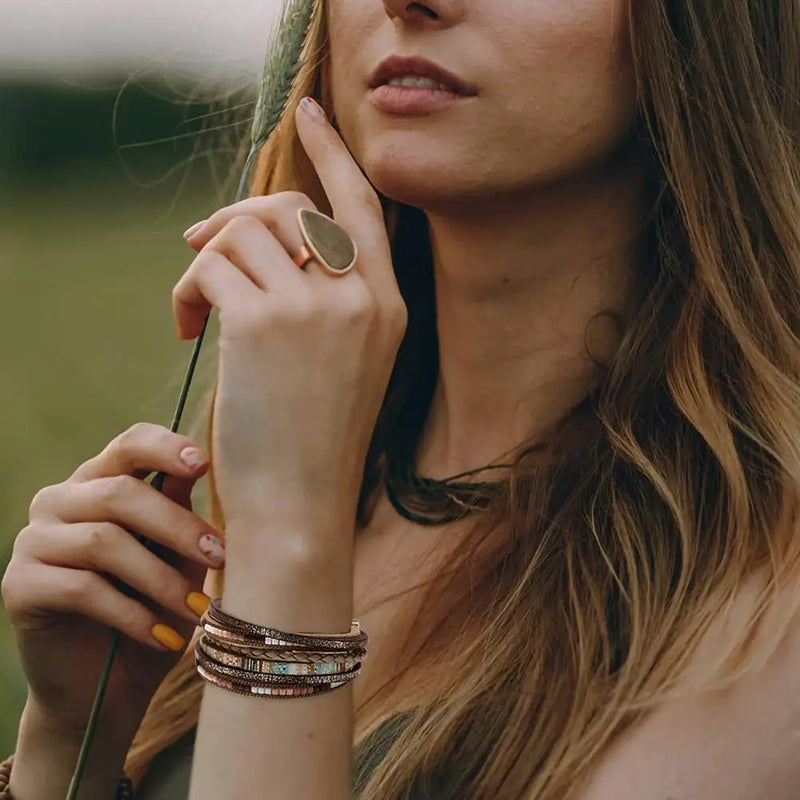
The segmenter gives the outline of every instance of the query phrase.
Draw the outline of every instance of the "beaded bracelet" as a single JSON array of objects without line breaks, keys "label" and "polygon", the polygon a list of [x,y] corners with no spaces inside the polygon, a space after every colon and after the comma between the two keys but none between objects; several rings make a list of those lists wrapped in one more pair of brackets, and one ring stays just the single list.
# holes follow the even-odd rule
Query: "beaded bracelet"
[{"label": "beaded bracelet", "polygon": [[[10,791],[9,784],[15,754],[10,754],[0,765],[0,800],[16,800]],[[133,784],[130,778],[123,774],[118,786],[114,800],[134,800]]]},{"label": "beaded bracelet", "polygon": [[273,659],[268,656],[252,655],[256,651],[251,650],[241,653],[225,648],[214,647],[207,639],[206,634],[199,638],[199,646],[207,656],[219,664],[259,673],[290,675],[315,675],[337,674],[345,672],[352,668],[359,660],[355,657],[350,657],[333,661],[325,661],[321,660],[316,662],[290,660],[289,658]]},{"label": "beaded bracelet", "polygon": [[328,684],[335,688],[357,677],[361,670],[361,661],[356,662],[354,667],[345,672],[334,674],[289,674],[258,672],[225,666],[214,661],[203,650],[198,640],[195,646],[195,663],[203,666],[206,671],[211,671],[221,676],[226,676],[238,682],[249,683],[254,685],[269,686],[283,685],[302,686],[313,684]]},{"label": "beaded bracelet", "polygon": [[256,658],[278,661],[294,661],[306,663],[340,663],[344,660],[355,658],[365,659],[367,657],[366,648],[354,648],[348,651],[331,653],[308,648],[299,649],[295,648],[282,650],[272,649],[266,646],[240,645],[206,632],[201,637],[206,641],[225,651],[241,656],[250,656]]},{"label": "beaded bracelet", "polygon": [[197,673],[208,682],[232,692],[250,696],[281,696],[296,697],[322,694],[331,690],[325,685],[302,687],[274,687],[258,686],[247,683],[240,683],[217,675],[204,669],[202,665],[196,664]]}]

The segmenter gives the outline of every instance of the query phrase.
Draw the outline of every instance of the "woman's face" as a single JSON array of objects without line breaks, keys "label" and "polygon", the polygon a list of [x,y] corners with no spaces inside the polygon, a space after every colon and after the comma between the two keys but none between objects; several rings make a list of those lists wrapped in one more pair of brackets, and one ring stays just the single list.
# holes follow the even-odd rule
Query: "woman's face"
[{"label": "woman's face", "polygon": [[[634,109],[634,86],[628,53],[625,0],[389,0],[328,0],[333,108],[339,130],[365,173],[379,191],[394,199],[428,209],[460,199],[487,198],[567,178],[612,155],[627,140]],[[420,56],[437,63],[474,87],[476,94],[422,115],[403,115],[379,110],[370,101],[369,80],[378,63],[392,54]]]}]

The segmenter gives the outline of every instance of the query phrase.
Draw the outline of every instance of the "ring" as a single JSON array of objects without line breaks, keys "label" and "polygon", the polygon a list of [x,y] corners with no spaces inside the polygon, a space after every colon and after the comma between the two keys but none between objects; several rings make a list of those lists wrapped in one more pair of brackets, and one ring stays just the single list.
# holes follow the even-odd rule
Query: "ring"
[{"label": "ring", "polygon": [[302,269],[311,260],[317,260],[328,274],[335,276],[343,275],[352,269],[356,261],[358,251],[355,241],[341,226],[328,216],[317,211],[303,208],[298,210],[298,223],[305,243],[293,260]]}]

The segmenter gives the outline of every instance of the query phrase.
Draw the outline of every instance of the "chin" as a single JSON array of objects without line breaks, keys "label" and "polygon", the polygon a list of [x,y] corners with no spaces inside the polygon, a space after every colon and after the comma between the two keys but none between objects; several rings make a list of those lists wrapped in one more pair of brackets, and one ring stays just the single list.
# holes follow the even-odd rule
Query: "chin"
[{"label": "chin", "polygon": [[388,198],[411,206],[431,210],[452,201],[468,189],[462,185],[466,172],[452,155],[448,158],[435,158],[430,149],[425,153],[404,148],[402,150],[386,151],[372,151],[359,160],[362,168],[376,190]]}]

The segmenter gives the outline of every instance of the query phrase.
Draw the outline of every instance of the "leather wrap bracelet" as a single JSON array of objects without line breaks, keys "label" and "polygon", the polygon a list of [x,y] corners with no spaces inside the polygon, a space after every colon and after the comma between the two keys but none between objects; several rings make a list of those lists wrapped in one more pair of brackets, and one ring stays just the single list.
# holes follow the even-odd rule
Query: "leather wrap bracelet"
[{"label": "leather wrap bracelet", "polygon": [[214,597],[211,601],[201,621],[209,625],[214,632],[221,630],[227,632],[231,638],[235,637],[245,642],[263,646],[290,647],[299,649],[308,648],[317,651],[323,650],[340,651],[355,648],[365,648],[368,640],[366,632],[362,631],[358,620],[352,620],[350,631],[345,634],[315,633],[308,632],[300,633],[290,633],[248,622],[227,614],[220,607],[221,597]]},{"label": "leather wrap bracelet", "polygon": [[343,633],[288,632],[260,625],[233,616],[221,610],[221,597],[213,597],[201,619],[201,626],[204,632],[195,643],[194,651],[196,672],[208,682],[233,692],[253,696],[303,697],[331,691],[350,682],[361,673],[362,659],[366,658],[368,637],[357,619],[352,619],[349,632]]}]

